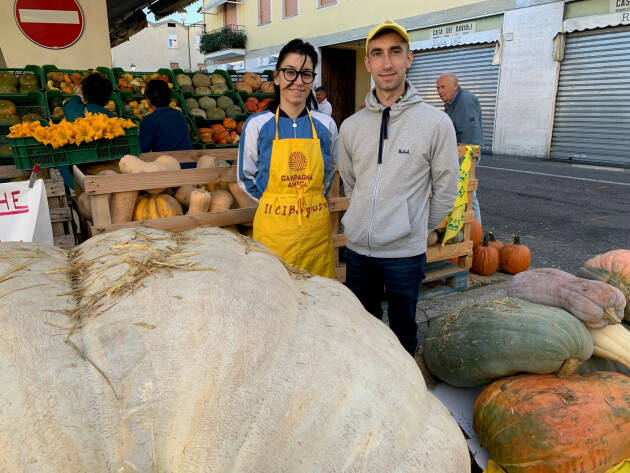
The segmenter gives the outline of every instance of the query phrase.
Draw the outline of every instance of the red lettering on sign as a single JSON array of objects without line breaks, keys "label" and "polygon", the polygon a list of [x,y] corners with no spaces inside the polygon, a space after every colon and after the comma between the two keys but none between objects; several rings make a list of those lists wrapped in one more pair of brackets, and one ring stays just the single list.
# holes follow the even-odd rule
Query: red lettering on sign
[{"label": "red lettering on sign", "polygon": [[0,211],[0,216],[15,215],[17,214],[28,213],[29,209],[28,205],[17,205],[19,201],[18,195],[21,191],[17,190],[15,191],[11,191],[11,198],[8,197],[7,193],[0,194],[5,199],[0,199],[0,205],[2,204],[6,207],[6,211]]}]

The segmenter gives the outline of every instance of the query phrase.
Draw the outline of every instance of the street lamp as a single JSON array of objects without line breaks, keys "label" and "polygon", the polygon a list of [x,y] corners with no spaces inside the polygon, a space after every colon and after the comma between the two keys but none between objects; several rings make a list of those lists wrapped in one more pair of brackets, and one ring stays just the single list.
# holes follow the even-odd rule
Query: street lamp
[{"label": "street lamp", "polygon": [[190,27],[202,26],[205,33],[205,23],[194,23],[187,25],[185,23],[187,16],[187,11],[183,9],[178,11],[178,15],[182,23],[187,30],[187,46],[188,50],[189,68],[192,72],[191,57],[190,46],[190,42],[189,35]]}]

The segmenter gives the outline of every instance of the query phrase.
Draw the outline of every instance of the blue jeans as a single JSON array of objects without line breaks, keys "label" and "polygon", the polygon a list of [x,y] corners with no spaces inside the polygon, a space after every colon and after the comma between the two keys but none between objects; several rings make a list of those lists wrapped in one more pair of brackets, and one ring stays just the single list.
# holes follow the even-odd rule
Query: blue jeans
[{"label": "blue jeans", "polygon": [[358,298],[366,310],[376,317],[382,319],[382,314],[381,302],[385,299],[388,303],[388,313],[389,325],[405,349],[413,356],[418,345],[416,315],[416,306],[422,281],[425,276],[426,254],[401,258],[378,258],[361,255],[346,248],[346,285]]}]

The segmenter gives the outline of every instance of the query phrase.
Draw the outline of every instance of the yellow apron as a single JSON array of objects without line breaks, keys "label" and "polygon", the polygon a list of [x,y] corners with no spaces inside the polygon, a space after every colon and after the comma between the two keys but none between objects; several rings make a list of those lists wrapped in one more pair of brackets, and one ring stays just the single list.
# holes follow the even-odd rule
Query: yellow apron
[{"label": "yellow apron", "polygon": [[312,139],[279,139],[278,132],[279,106],[275,116],[276,132],[271,155],[268,185],[260,199],[253,223],[253,237],[274,252],[285,262],[297,268],[325,277],[334,278],[335,274],[331,227],[327,200],[323,196],[324,163],[319,140],[309,111],[308,113],[312,128]]}]

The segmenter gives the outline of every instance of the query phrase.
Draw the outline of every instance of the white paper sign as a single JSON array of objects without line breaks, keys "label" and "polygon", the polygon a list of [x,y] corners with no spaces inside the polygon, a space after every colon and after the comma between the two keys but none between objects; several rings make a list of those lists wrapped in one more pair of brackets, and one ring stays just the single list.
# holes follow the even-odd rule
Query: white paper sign
[{"label": "white paper sign", "polygon": [[5,183],[0,185],[0,242],[11,241],[36,242],[50,245],[54,244],[46,192],[43,180],[37,179],[31,189],[28,181]]}]

